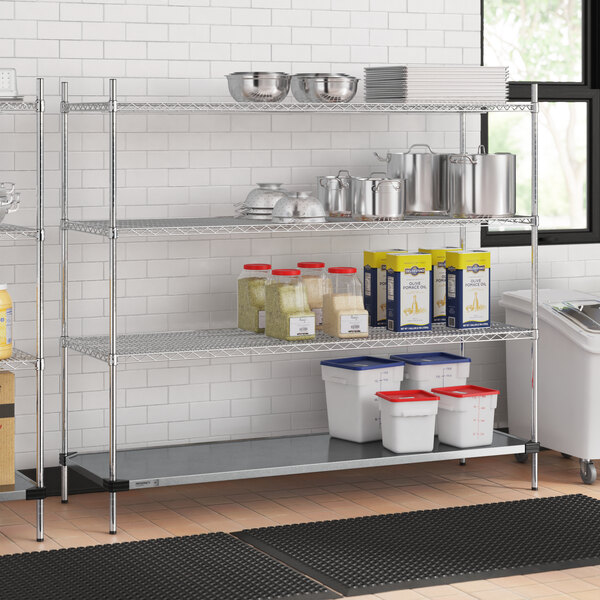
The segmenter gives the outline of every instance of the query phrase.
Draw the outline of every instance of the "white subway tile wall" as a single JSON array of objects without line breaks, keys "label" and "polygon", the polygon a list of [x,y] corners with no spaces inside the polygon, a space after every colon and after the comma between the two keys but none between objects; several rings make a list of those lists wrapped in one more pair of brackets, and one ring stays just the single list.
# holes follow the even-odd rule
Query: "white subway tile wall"
[{"label": "white subway tile wall", "polygon": [[[362,77],[363,66],[401,62],[479,64],[479,0],[112,0],[93,2],[1,1],[0,7],[1,66],[17,68],[20,93],[34,94],[36,76],[45,77],[47,98],[46,199],[46,312],[47,340],[46,456],[49,464],[57,464],[60,445],[59,348],[59,81],[68,80],[71,100],[107,98],[109,77],[117,77],[120,99],[229,99],[225,74],[235,70],[343,71]],[[228,215],[258,181],[282,181],[291,190],[315,189],[315,177],[346,168],[356,175],[382,169],[372,152],[406,148],[412,143],[428,143],[436,150],[458,150],[458,117],[433,115],[121,115],[118,120],[119,218]],[[325,431],[327,425],[319,362],[326,354],[122,366],[119,371],[118,441],[127,447]],[[458,244],[457,232],[430,231],[412,234],[288,235],[239,236],[119,242],[119,332],[138,332],[233,326],[235,322],[235,281],[243,263],[254,259],[282,267],[307,257],[362,267],[362,249]],[[108,152],[107,119],[103,115],[75,114],[70,117],[69,198],[71,219],[94,219],[107,217]],[[70,335],[107,333],[107,244],[94,237],[70,233]],[[106,448],[108,436],[107,366],[90,358],[70,354],[70,450],[88,451]],[[23,206],[14,221],[28,224],[34,220],[35,123],[33,117],[1,115],[0,176],[23,189]],[[25,243],[3,243],[0,280],[8,282],[15,304],[15,337],[23,349],[34,349],[33,249]],[[541,285],[600,288],[600,249],[588,247],[541,248]],[[18,378],[17,463],[19,467],[34,466],[34,380],[30,373]],[[529,287],[529,251],[525,248],[493,250],[493,299],[505,290]],[[504,344],[483,344],[466,348],[473,360],[472,381],[505,389]],[[468,145],[473,149],[478,143],[479,119],[468,120]],[[479,246],[477,230],[468,233],[471,247]],[[504,407],[497,412],[499,425],[507,421]],[[496,301],[493,317],[503,318]]]}]

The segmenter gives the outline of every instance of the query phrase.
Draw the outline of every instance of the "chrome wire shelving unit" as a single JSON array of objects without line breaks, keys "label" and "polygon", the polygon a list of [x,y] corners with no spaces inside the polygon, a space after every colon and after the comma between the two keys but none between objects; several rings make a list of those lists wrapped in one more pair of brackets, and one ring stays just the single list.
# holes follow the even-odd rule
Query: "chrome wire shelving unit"
[{"label": "chrome wire shelving unit", "polygon": [[[62,498],[66,503],[68,466],[99,482],[109,493],[109,533],[117,533],[116,492],[128,489],[408,463],[434,461],[509,454],[532,456],[531,487],[538,488],[537,377],[537,295],[538,259],[537,162],[538,108],[537,85],[532,86],[532,102],[501,104],[297,104],[291,103],[269,104],[218,102],[117,102],[116,80],[110,79],[108,101],[69,103],[67,82],[62,82],[61,123],[62,219],[61,223],[62,287],[61,387],[62,399]],[[117,220],[117,118],[120,113],[333,113],[352,114],[375,113],[452,113],[460,115],[460,152],[466,152],[466,115],[493,112],[520,112],[532,115],[532,215],[503,218],[459,219],[429,218],[374,222],[335,218],[319,224],[274,224],[231,217]],[[374,327],[367,338],[344,340],[318,333],[314,341],[287,342],[236,329],[125,334],[117,333],[117,240],[123,238],[281,233],[322,233],[459,228],[462,248],[466,247],[467,228],[471,225],[531,228],[532,252],[531,272],[533,309],[532,326],[526,329],[495,322],[491,327],[460,331],[435,324],[431,331],[398,334]],[[137,363],[355,350],[456,343],[464,354],[465,343],[510,340],[530,341],[532,350],[532,388],[527,392],[532,406],[532,440],[526,441],[496,430],[492,445],[462,450],[437,443],[433,452],[398,455],[385,450],[380,443],[354,444],[320,434],[122,450],[116,450],[118,365]],[[68,220],[68,116],[77,113],[107,113],[109,122],[109,218],[105,220]],[[109,332],[104,336],[70,337],[68,333],[68,240],[71,230],[108,238]],[[100,360],[108,365],[109,385],[108,395],[109,423],[108,452],[82,453],[68,452],[68,350]]]},{"label": "chrome wire shelving unit", "polygon": [[44,296],[43,286],[44,265],[44,80],[38,78],[35,102],[0,101],[0,114],[34,114],[36,119],[36,227],[13,225],[5,223],[0,224],[0,242],[34,240],[36,244],[36,346],[35,355],[14,347],[10,359],[0,360],[0,370],[18,371],[25,370],[36,370],[36,403],[35,407],[36,417],[36,477],[35,482],[16,471],[14,485],[0,486],[0,501],[28,499],[36,501],[36,540],[43,541],[44,535],[44,499],[46,495],[44,484]]}]

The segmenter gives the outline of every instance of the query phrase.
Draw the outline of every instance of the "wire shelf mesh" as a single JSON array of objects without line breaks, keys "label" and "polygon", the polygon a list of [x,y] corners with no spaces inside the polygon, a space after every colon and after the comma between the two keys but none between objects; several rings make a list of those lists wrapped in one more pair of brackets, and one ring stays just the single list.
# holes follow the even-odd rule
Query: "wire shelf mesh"
[{"label": "wire shelf mesh", "polygon": [[0,113],[10,113],[37,112],[37,102],[7,101],[0,101]]},{"label": "wire shelf mesh", "polygon": [[[201,102],[118,102],[116,106],[118,112],[215,112],[228,113],[233,112],[250,113],[387,113],[406,112],[421,113],[431,112],[447,113],[528,112],[533,111],[533,105],[529,103],[393,103],[339,103],[327,104],[297,103],[269,103]],[[108,112],[110,108],[109,102],[78,102],[66,103],[62,102],[61,112]]]},{"label": "wire shelf mesh", "polygon": [[[234,217],[118,220],[117,229],[119,236],[157,237],[162,236],[250,233],[267,233],[371,231],[403,229],[444,228],[471,225],[531,225],[533,221],[529,215],[503,218],[474,218],[464,219],[442,218],[410,218],[400,221],[354,221],[350,219],[330,219],[325,223],[288,223],[284,224],[250,220]],[[67,229],[81,232],[109,237],[110,229],[108,221],[99,220],[95,221],[68,221],[66,225]]]},{"label": "wire shelf mesh", "polygon": [[17,240],[25,238],[37,238],[38,230],[34,228],[15,225],[3,224],[3,222],[0,226],[0,240],[4,239]]},{"label": "wire shelf mesh", "polygon": [[[119,362],[153,362],[171,360],[188,360],[212,358],[254,356],[314,352],[369,349],[420,345],[534,339],[533,330],[494,322],[491,327],[462,330],[451,329],[439,324],[434,325],[432,330],[400,333],[390,332],[381,328],[370,328],[369,338],[341,339],[331,337],[318,331],[315,340],[296,342],[284,341],[237,329],[225,329],[120,335],[117,340],[117,357]],[[68,337],[66,344],[68,348],[106,362],[110,361],[108,336]]]},{"label": "wire shelf mesh", "polygon": [[21,350],[13,348],[12,356],[8,359],[0,360],[0,370],[8,370],[15,371],[35,368],[37,361],[35,356]]}]

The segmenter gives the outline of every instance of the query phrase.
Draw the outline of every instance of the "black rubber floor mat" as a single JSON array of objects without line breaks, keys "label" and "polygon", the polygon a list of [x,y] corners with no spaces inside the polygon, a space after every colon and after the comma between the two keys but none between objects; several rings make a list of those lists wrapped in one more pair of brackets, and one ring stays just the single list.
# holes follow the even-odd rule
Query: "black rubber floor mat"
[{"label": "black rubber floor mat", "polygon": [[235,534],[243,540],[347,596],[426,586],[589,565],[600,564],[600,501],[581,495],[565,496],[404,513],[247,530]]},{"label": "black rubber floor mat", "polygon": [[311,600],[337,598],[337,594],[227,534],[210,534],[88,547],[18,554],[0,557],[1,598],[32,600],[167,600],[257,600],[280,599]]}]

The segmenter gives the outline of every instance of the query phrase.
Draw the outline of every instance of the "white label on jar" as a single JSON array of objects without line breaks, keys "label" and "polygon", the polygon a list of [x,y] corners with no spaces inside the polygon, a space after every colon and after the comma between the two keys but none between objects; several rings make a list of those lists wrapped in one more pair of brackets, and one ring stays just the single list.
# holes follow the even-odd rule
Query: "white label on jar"
[{"label": "white label on jar", "polygon": [[260,329],[264,329],[265,327],[266,320],[265,315],[265,311],[259,311],[258,316],[258,328]]},{"label": "white label on jar", "polygon": [[311,310],[313,311],[315,315],[316,325],[318,326],[322,326],[323,322],[323,309],[321,308],[315,308]]},{"label": "white label on jar", "polygon": [[344,334],[355,333],[368,333],[368,315],[364,314],[356,314],[352,315],[340,315],[340,333]]},{"label": "white label on jar", "polygon": [[315,319],[314,314],[313,316],[299,317],[291,317],[289,321],[289,325],[290,337],[294,337],[310,335],[315,335]]}]

